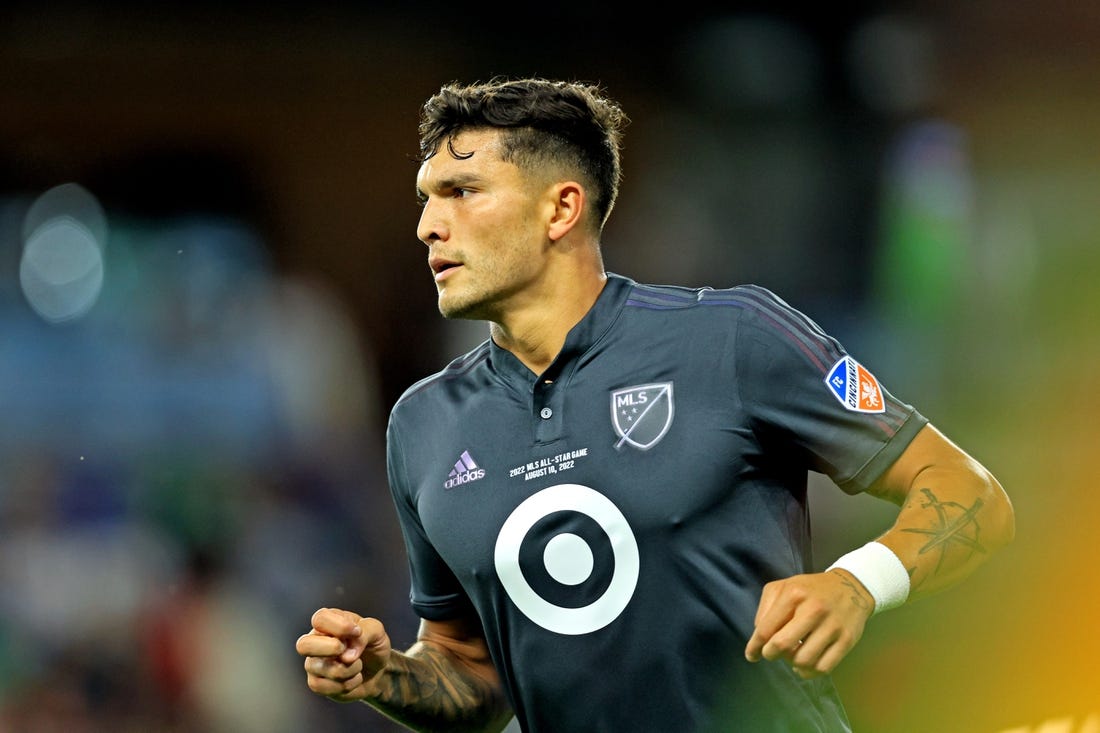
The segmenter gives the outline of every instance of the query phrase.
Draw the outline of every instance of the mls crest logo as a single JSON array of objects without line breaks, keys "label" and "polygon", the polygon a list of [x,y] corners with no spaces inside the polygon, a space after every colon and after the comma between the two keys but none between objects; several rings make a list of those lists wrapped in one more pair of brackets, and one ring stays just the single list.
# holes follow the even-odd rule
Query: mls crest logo
[{"label": "mls crest logo", "polygon": [[674,412],[673,385],[670,381],[629,387],[613,391],[610,397],[611,416],[614,429],[619,438],[614,447],[620,450],[625,443],[640,450],[648,450],[662,439],[671,425]]},{"label": "mls crest logo", "polygon": [[849,356],[844,356],[832,368],[825,378],[825,382],[836,398],[850,411],[869,413],[881,413],[885,411],[885,404],[881,389],[877,380],[868,370]]}]

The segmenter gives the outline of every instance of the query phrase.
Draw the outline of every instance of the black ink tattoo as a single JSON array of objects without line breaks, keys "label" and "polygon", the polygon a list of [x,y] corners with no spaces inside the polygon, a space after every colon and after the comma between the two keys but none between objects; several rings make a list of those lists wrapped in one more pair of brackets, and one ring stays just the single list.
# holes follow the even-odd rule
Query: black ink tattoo
[{"label": "black ink tattoo", "polygon": [[499,696],[490,684],[473,674],[460,669],[444,652],[424,646],[412,656],[403,656],[395,660],[396,668],[386,674],[387,688],[376,698],[367,702],[387,715],[417,730],[479,731],[498,712],[502,703]]},{"label": "black ink tattoo", "polygon": [[850,590],[852,594],[852,599],[855,605],[862,609],[867,609],[872,607],[872,604],[868,602],[855,583],[850,580],[846,577],[842,576],[842,581]]},{"label": "black ink tattoo", "polygon": [[923,488],[920,492],[927,498],[920,507],[934,509],[937,517],[935,525],[930,529],[906,528],[901,531],[927,535],[929,540],[918,550],[921,555],[935,550],[939,552],[936,570],[942,568],[949,546],[958,546],[969,548],[969,557],[977,552],[986,553],[980,541],[980,526],[976,517],[984,502],[979,498],[968,508],[954,501],[942,502],[937,498],[931,489]]}]

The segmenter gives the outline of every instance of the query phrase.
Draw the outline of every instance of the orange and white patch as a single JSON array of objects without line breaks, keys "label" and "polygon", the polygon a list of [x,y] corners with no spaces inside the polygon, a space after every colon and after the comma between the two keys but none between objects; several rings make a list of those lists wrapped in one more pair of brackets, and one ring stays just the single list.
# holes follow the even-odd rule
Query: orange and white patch
[{"label": "orange and white patch", "polygon": [[850,356],[844,356],[834,364],[825,378],[825,383],[845,408],[852,411],[867,413],[881,413],[885,411],[885,402],[879,382],[869,371]]}]

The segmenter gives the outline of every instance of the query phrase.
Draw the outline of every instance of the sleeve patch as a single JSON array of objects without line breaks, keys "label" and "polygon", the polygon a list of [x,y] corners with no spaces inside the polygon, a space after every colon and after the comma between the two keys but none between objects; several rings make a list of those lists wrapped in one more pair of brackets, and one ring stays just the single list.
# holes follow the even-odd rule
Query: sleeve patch
[{"label": "sleeve patch", "polygon": [[856,412],[869,413],[885,413],[885,404],[881,388],[877,380],[869,371],[850,356],[846,355],[836,362],[825,377],[825,384],[846,409]]}]

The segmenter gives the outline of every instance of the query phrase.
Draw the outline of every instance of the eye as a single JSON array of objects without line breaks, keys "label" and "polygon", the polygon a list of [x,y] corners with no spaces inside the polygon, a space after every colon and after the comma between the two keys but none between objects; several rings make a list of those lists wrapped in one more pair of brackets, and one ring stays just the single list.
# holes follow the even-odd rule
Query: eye
[{"label": "eye", "polygon": [[471,193],[468,189],[461,187],[455,187],[452,191],[452,196],[455,198],[465,198],[468,193]]}]

